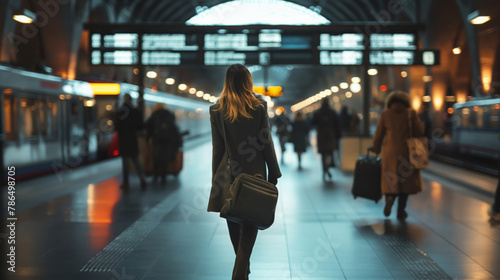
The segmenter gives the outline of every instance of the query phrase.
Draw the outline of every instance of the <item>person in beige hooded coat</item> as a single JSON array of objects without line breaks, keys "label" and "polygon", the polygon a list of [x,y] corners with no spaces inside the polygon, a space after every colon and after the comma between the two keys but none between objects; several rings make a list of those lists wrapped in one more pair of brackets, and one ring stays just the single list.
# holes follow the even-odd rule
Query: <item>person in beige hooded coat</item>
[{"label": "person in beige hooded coat", "polygon": [[408,94],[400,91],[396,91],[389,94],[386,103],[386,109],[382,112],[373,141],[373,150],[377,153],[381,153],[382,163],[382,180],[381,184],[382,192],[386,198],[386,205],[384,209],[385,216],[391,215],[391,208],[397,196],[398,198],[398,209],[397,218],[403,220],[407,218],[407,214],[405,210],[408,197],[409,194],[415,194],[422,191],[422,182],[419,170],[412,167],[409,160],[409,152],[406,139],[410,138],[410,121],[412,129],[412,137],[421,137],[423,134],[423,127],[415,111],[410,108],[410,99]]}]

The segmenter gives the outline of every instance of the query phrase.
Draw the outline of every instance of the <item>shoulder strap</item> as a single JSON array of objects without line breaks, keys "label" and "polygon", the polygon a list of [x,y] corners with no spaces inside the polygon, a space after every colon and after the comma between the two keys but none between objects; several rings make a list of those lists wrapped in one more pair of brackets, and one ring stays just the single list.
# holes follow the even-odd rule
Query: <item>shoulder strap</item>
[{"label": "shoulder strap", "polygon": [[226,134],[224,122],[224,119],[222,109],[218,112],[219,114],[219,116],[221,124],[221,131],[224,141],[226,149],[227,163],[228,166],[230,166],[230,160],[229,149]]},{"label": "shoulder strap", "polygon": [[411,113],[411,109],[408,109],[408,116],[409,124],[410,134],[410,138],[412,138],[412,122]]}]

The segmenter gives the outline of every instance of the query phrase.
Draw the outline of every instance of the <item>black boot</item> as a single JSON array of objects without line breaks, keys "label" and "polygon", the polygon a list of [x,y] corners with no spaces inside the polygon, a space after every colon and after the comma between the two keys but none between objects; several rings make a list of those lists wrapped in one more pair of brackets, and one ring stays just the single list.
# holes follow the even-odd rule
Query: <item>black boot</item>
[{"label": "black boot", "polygon": [[392,207],[395,200],[395,196],[393,195],[386,195],[386,204],[384,208],[384,214],[387,218],[388,217],[390,216]]}]

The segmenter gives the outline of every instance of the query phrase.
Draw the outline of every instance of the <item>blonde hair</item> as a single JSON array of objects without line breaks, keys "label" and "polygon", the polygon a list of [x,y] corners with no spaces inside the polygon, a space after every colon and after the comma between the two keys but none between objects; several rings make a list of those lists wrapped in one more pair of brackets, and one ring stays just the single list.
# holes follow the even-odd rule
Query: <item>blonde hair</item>
[{"label": "blonde hair", "polygon": [[156,103],[153,109],[153,111],[156,111],[162,109],[166,109],[165,105],[161,103]]},{"label": "blonde hair", "polygon": [[401,91],[392,91],[388,96],[386,102],[386,108],[390,108],[390,106],[394,103],[399,103],[403,104],[408,108],[410,108],[410,99],[409,95],[405,92]]},{"label": "blonde hair", "polygon": [[253,87],[253,79],[248,69],[244,65],[238,64],[234,64],[228,67],[225,78],[224,87],[219,100],[220,105],[219,110],[224,109],[226,112],[224,117],[232,122],[234,122],[240,115],[246,118],[252,118],[247,109],[255,110],[257,106],[263,106],[261,102],[254,96]]}]

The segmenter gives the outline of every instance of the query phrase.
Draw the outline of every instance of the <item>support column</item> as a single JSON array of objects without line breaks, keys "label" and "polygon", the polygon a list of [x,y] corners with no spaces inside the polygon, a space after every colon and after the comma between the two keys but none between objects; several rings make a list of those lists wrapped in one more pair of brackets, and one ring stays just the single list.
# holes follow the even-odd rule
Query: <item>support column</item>
[{"label": "support column", "polygon": [[362,87],[363,96],[362,100],[363,104],[363,137],[370,137],[370,110],[371,88],[371,78],[367,71],[370,67],[369,58],[369,49],[370,45],[369,41],[369,37],[367,36],[364,43],[365,49],[363,52],[363,59],[362,63],[363,73],[362,77],[363,81],[363,89]]}]

